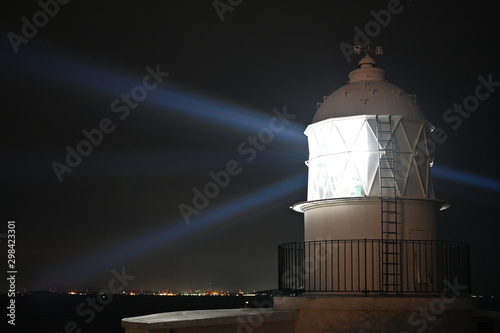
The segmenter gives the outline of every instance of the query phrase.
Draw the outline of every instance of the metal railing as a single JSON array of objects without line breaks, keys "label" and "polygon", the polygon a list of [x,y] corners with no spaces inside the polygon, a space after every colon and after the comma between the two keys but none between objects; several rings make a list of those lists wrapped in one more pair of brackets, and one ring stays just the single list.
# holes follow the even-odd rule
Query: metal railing
[{"label": "metal railing", "polygon": [[[448,241],[412,240],[401,240],[361,239],[359,240],[337,240],[294,242],[280,245],[278,257],[279,265],[279,289],[286,292],[329,292],[398,294],[419,293],[440,293],[451,284],[467,285],[466,292],[470,291],[469,245],[465,243]],[[397,264],[388,272],[384,260],[387,242],[391,242],[391,248],[397,247]],[[386,283],[388,274],[391,278],[391,284]]]}]

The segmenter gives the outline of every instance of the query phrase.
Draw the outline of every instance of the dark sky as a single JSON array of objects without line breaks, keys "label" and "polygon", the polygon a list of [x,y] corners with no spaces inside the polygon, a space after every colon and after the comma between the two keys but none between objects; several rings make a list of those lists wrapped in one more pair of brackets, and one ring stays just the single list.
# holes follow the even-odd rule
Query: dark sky
[{"label": "dark sky", "polygon": [[[64,289],[106,286],[115,268],[135,277],[126,288],[155,290],[172,289],[179,291],[211,288],[234,290],[277,288],[277,244],[303,240],[303,216],[288,209],[291,204],[306,199],[307,141],[303,132],[316,111],[316,103],[347,82],[347,74],[356,67],[359,55],[349,63],[338,44],[354,44],[355,28],[374,27],[372,13],[388,9],[387,1],[243,1],[220,18],[210,0],[179,1],[69,1],[45,22],[36,1],[4,1],[1,13],[1,109],[5,118],[2,145],[2,214],[0,233],[7,233],[7,220],[16,220],[16,245],[17,285],[20,290]],[[473,286],[475,292],[500,294],[500,259],[498,126],[500,103],[500,84],[460,123],[443,119],[446,110],[474,95],[480,77],[500,82],[498,51],[499,22],[493,2],[449,1],[444,2],[402,1],[378,31],[372,29],[373,45],[383,45],[384,55],[375,58],[390,82],[415,95],[428,120],[447,134],[446,140],[436,146],[435,179],[436,197],[450,201],[453,207],[441,213],[440,232],[443,239],[470,242]],[[193,205],[194,188],[201,189],[212,180],[210,174],[225,170],[232,159],[238,166],[225,187],[219,188],[203,209],[186,224],[179,210],[179,204]],[[54,160],[64,165],[68,146],[74,149],[85,137],[82,130],[92,131],[102,125],[109,133],[95,136],[92,151],[59,181],[52,167]],[[281,113],[286,105],[287,112],[296,116],[266,144],[252,151],[249,137],[270,126],[274,107]],[[40,26],[37,33],[25,28],[24,34],[32,34],[17,45],[17,54],[8,36],[23,34],[24,17],[32,23],[35,16]],[[144,77],[156,69],[166,73],[158,77],[162,82],[148,91],[143,88]],[[145,99],[129,107],[119,99],[132,93]],[[6,241],[2,239],[2,264],[6,263]],[[155,82],[150,77],[147,82],[151,88]]]}]

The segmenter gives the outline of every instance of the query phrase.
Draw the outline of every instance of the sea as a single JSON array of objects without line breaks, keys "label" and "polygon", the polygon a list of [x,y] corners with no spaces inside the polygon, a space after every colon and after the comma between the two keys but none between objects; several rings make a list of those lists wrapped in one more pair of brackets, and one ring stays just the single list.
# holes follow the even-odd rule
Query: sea
[{"label": "sea", "polygon": [[[167,296],[145,295],[115,295],[103,302],[102,306],[98,303],[94,306],[88,304],[88,298],[94,299],[96,294],[84,295],[74,295],[50,293],[34,294],[16,294],[15,326],[7,324],[8,316],[3,316],[4,326],[8,329],[1,332],[29,332],[62,333],[72,332],[77,333],[124,333],[121,323],[122,318],[132,317],[173,311],[213,309],[233,309],[247,307],[272,307],[272,298],[268,296]],[[484,297],[476,299],[478,309],[500,311],[500,297]],[[8,305],[9,300],[4,293],[0,298],[3,299],[2,304]]]},{"label": "sea", "polygon": [[[88,297],[95,300],[96,294],[84,295],[76,295],[49,293],[44,294],[16,294],[15,327],[7,323],[9,319],[6,315],[2,316],[7,330],[0,330],[4,332],[33,332],[56,333],[76,332],[85,333],[124,333],[125,331],[121,326],[121,318],[133,317],[165,312],[189,310],[220,309],[233,309],[247,307],[272,307],[272,302],[270,296],[167,296],[145,295],[114,295],[109,299],[102,302],[106,305],[88,303]],[[3,300],[2,304],[8,305],[9,300],[5,294],[0,296]]]}]

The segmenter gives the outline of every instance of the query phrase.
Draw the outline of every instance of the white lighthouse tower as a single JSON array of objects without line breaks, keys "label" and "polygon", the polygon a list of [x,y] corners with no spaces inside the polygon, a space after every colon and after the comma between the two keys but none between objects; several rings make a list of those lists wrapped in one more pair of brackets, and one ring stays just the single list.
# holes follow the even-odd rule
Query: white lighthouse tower
[{"label": "white lighthouse tower", "polygon": [[427,148],[433,126],[424,118],[414,96],[385,81],[383,70],[376,67],[374,59],[367,55],[349,75],[349,83],[333,92],[318,108],[311,125],[305,130],[309,143],[309,179],[307,200],[291,207],[305,216],[305,241],[278,245],[279,296],[273,297],[273,309],[235,309],[169,313],[123,319],[127,332],[181,331],[186,332],[320,333],[327,332],[388,332],[467,333],[474,332],[473,318],[474,300],[467,295],[470,289],[468,244],[441,240],[437,234],[437,214],[448,205],[443,201],[435,199],[430,172],[433,160]]},{"label": "white lighthouse tower", "polygon": [[[301,319],[297,323],[297,332],[369,332],[403,332],[415,330],[433,332],[470,332],[473,303],[467,296],[470,289],[469,264],[469,246],[464,243],[441,240],[438,234],[437,221],[439,211],[448,207],[447,203],[435,198],[430,170],[434,161],[427,148],[434,127],[426,120],[413,95],[386,81],[384,77],[385,71],[376,67],[376,62],[368,54],[359,61],[359,68],[350,72],[348,83],[324,98],[306,131],[309,147],[307,201],[296,203],[290,208],[304,214],[305,226],[305,241],[279,245],[279,288],[287,294],[300,297],[283,296],[275,299],[275,310],[299,310]],[[433,318],[422,312],[427,308],[432,312]]]},{"label": "white lighthouse tower", "polygon": [[[349,83],[335,91],[320,104],[311,124],[306,128],[309,146],[309,158],[306,163],[309,169],[307,200],[293,205],[292,209],[305,214],[305,242],[281,245],[281,255],[296,262],[294,276],[304,276],[299,279],[284,278],[280,286],[286,289],[296,289],[308,292],[358,292],[388,294],[424,292],[438,292],[443,285],[443,280],[457,271],[467,279],[468,265],[459,253],[468,250],[462,248],[465,244],[439,241],[437,231],[438,212],[448,206],[444,201],[435,198],[430,170],[434,160],[427,149],[433,127],[425,118],[416,101],[417,97],[384,80],[385,71],[377,67],[374,59],[367,54],[359,63],[359,68],[349,73]],[[445,266],[450,259],[454,267]]]},{"label": "white lighthouse tower", "polygon": [[359,63],[359,68],[349,74],[349,83],[334,92],[320,105],[312,122],[305,131],[309,144],[309,177],[307,201],[293,205],[293,209],[305,213],[305,241],[332,239],[408,239],[433,240],[437,238],[436,220],[438,211],[445,207],[444,201],[435,200],[430,171],[432,160],[426,147],[433,127],[424,117],[416,102],[416,97],[385,81],[384,70],[377,68],[374,59],[367,55]]}]

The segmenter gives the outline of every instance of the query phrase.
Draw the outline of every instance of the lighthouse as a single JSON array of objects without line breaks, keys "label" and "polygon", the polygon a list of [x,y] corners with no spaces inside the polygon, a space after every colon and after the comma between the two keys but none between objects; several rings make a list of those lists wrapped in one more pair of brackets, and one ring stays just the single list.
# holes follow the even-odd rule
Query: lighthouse
[{"label": "lighthouse", "polygon": [[309,144],[307,200],[292,205],[291,209],[304,214],[304,240],[278,245],[278,262],[279,291],[273,292],[273,308],[220,310],[166,313],[122,320],[128,332],[182,331],[191,332],[317,333],[330,332],[392,332],[465,333],[474,332],[473,317],[474,301],[470,296],[469,244],[444,240],[438,233],[438,213],[449,206],[446,202],[435,198],[431,174],[433,159],[428,149],[433,128],[417,104],[415,96],[386,81],[383,70],[377,67],[374,59],[367,55],[359,61],[359,67],[350,72],[348,84],[337,89],[320,104],[312,121],[305,131]]},{"label": "lighthouse", "polygon": [[293,209],[305,214],[305,241],[329,239],[378,239],[391,240],[408,239],[437,240],[437,212],[446,207],[445,202],[435,199],[430,170],[433,160],[427,149],[433,126],[426,119],[416,103],[416,96],[409,94],[400,88],[384,80],[384,70],[377,68],[374,59],[367,55],[359,63],[359,68],[349,73],[349,83],[335,91],[320,104],[311,124],[306,129],[309,147],[309,158],[306,163],[309,169],[307,201],[293,205]]},{"label": "lighthouse", "polygon": [[443,241],[438,234],[438,211],[448,208],[447,202],[435,198],[431,173],[434,160],[428,148],[434,126],[426,119],[416,100],[416,96],[385,80],[385,71],[377,67],[375,61],[368,53],[359,61],[358,68],[350,72],[348,84],[337,89],[320,103],[311,124],[305,130],[309,148],[307,201],[296,203],[290,208],[304,214],[304,241],[280,245],[280,287],[286,290],[297,290],[310,293],[354,293],[397,294],[436,293],[443,289],[445,281],[458,277],[468,284],[468,244]]}]

